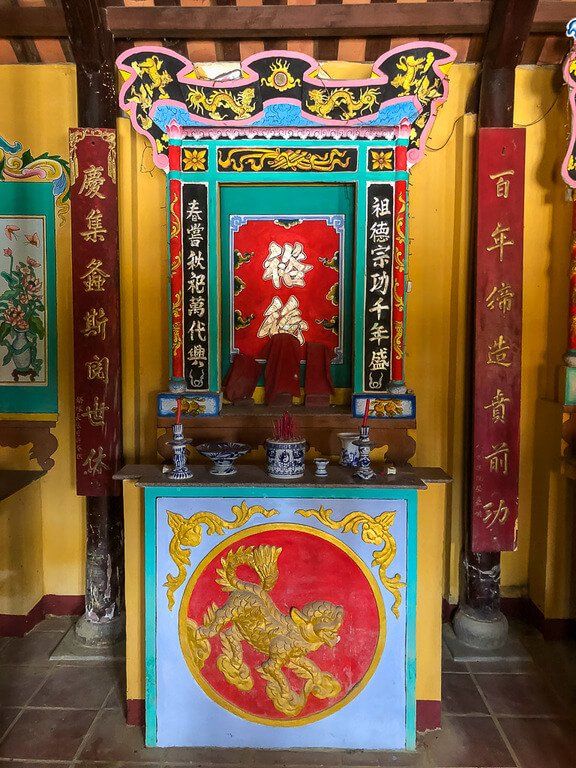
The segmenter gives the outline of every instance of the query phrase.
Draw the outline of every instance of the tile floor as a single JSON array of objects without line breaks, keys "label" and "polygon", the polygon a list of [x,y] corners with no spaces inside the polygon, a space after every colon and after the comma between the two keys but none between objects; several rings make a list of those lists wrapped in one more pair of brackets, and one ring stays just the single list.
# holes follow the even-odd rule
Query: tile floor
[{"label": "tile floor", "polygon": [[443,730],[420,736],[417,753],[327,752],[270,752],[238,750],[145,749],[140,728],[126,727],[122,707],[123,675],[121,666],[110,664],[50,664],[49,655],[72,621],[66,617],[47,619],[24,638],[0,638],[0,768],[107,768],[130,768],[181,765],[210,768],[249,768],[312,766],[360,767],[365,766],[417,766],[421,768],[576,768],[576,642],[546,643],[538,633],[521,626],[515,627],[534,660],[520,664],[457,664],[445,653],[443,681],[444,703]]}]

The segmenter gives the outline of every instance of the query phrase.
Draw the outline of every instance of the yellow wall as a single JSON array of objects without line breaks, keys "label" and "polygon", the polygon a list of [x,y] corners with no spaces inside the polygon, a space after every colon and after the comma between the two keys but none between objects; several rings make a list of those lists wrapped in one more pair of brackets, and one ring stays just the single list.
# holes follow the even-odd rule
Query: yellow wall
[{"label": "yellow wall", "polygon": [[[558,545],[567,531],[568,511],[567,481],[560,476],[557,459],[561,447],[556,438],[555,376],[565,347],[566,285],[571,205],[566,200],[558,169],[566,143],[568,116],[558,68],[518,68],[515,121],[527,127],[527,156],[520,517],[519,551],[503,555],[503,594],[530,592],[540,607],[561,616],[568,610],[567,582],[570,562],[569,553]],[[410,193],[410,278],[412,282],[407,324],[407,381],[418,397],[417,464],[442,466],[455,476],[445,504],[449,544],[445,552],[445,592],[453,600],[457,598],[466,416],[464,399],[469,245],[472,208],[475,116],[464,113],[478,69],[473,65],[455,65],[450,72],[450,95],[429,138],[427,157],[413,169]],[[155,393],[166,386],[168,364],[165,176],[152,164],[151,149],[123,118],[119,120],[120,240],[122,295],[124,432],[126,461],[155,461]],[[75,496],[73,459],[70,247],[68,226],[58,230],[58,302],[60,373],[60,412],[57,429],[59,444],[55,468],[40,482],[43,582],[43,592],[81,593],[83,589],[83,502]],[[41,152],[46,150],[67,156],[67,127],[75,123],[74,67],[68,65],[0,66],[0,84],[4,98],[0,118],[0,135]],[[23,452],[1,451],[1,466],[22,462]]]},{"label": "yellow wall", "polygon": [[[25,614],[43,594],[81,595],[84,591],[84,502],[75,495],[74,481],[73,373],[70,232],[68,219],[56,232],[58,324],[59,413],[54,433],[58,440],[54,468],[32,486],[0,504],[0,572],[10,574],[0,582],[0,612]],[[46,151],[68,159],[68,127],[76,124],[76,91],[75,68],[71,65],[30,66],[22,65],[0,65],[0,92],[4,95],[0,113],[0,136],[12,142],[17,141],[37,155]],[[0,449],[0,468],[38,469],[37,463],[28,461],[29,446],[17,450]],[[30,585],[21,584],[18,570],[33,574]],[[4,611],[2,605],[11,606]]]}]

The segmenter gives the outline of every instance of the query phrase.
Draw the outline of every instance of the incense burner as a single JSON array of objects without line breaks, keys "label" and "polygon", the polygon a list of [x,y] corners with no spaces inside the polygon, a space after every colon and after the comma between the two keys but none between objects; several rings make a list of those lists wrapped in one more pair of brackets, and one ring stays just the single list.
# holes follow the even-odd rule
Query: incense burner
[{"label": "incense burner", "polygon": [[302,439],[284,439],[268,438],[266,442],[267,468],[268,475],[272,478],[279,479],[297,479],[303,477],[305,464],[304,459],[306,448],[306,440]]}]

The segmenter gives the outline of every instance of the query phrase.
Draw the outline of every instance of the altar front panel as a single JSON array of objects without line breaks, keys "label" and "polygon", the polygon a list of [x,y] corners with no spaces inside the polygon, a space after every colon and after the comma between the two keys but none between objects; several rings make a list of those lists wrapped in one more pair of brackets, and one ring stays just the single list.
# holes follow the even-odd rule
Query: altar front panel
[{"label": "altar front panel", "polygon": [[414,645],[415,588],[415,492],[332,489],[248,488],[242,496],[238,487],[203,489],[146,488],[146,635],[147,648],[146,737],[150,746],[220,746],[281,748],[296,747],[394,749],[413,748],[415,736]]}]

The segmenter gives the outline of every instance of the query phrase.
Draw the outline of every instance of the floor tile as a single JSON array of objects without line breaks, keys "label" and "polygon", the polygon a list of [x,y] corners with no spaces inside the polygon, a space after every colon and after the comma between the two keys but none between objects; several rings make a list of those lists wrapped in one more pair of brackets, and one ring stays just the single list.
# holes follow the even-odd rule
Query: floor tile
[{"label": "floor tile", "polygon": [[127,726],[123,714],[120,710],[103,710],[98,714],[87,740],[79,756],[82,761],[96,760],[101,761],[161,762],[179,759],[173,756],[174,749],[149,748],[145,747],[141,728]]},{"label": "floor tile", "polygon": [[516,675],[512,681],[510,675],[479,675],[476,680],[483,693],[492,712],[497,715],[510,715],[523,716],[537,715],[541,716],[552,715],[562,715],[566,713],[561,701],[541,675]]},{"label": "floor tile", "polygon": [[31,697],[47,678],[49,674],[48,668],[8,666],[4,667],[0,667],[0,706],[8,707],[15,706],[21,706],[27,703]]},{"label": "floor tile", "polygon": [[444,712],[452,714],[487,714],[488,711],[485,705],[474,681],[470,675],[454,673],[444,673],[442,677],[442,706]]},{"label": "floor tile", "polygon": [[522,768],[572,768],[576,763],[576,734],[574,730],[566,728],[566,721],[551,719],[527,718],[505,718],[500,721],[503,729],[520,762]]},{"label": "floor tile", "polygon": [[9,664],[48,664],[50,655],[62,638],[61,632],[48,631],[46,632],[32,632],[22,638],[10,638],[8,642],[0,651],[0,664],[4,665]]},{"label": "floor tile", "polygon": [[297,749],[290,749],[272,750],[258,749],[252,751],[252,765],[256,768],[265,768],[269,767],[278,768],[289,765],[318,768],[323,767],[342,766],[342,751],[311,749],[307,750]]},{"label": "floor tile", "polygon": [[352,752],[344,752],[342,756],[342,768],[371,768],[375,766],[383,767],[392,766],[416,768],[423,768],[423,766],[428,766],[424,749],[418,749],[418,751],[381,751],[377,752],[360,750]]},{"label": "floor tile", "polygon": [[54,669],[38,692],[34,695],[30,702],[30,706],[39,707],[67,707],[89,709],[99,709],[111,691],[121,672],[116,666],[101,665],[97,667],[87,664],[83,666],[61,666]]},{"label": "floor tile", "polygon": [[6,757],[39,760],[45,759],[64,760],[73,758],[95,716],[95,712],[82,710],[62,710],[26,709],[0,744],[0,757]]},{"label": "floor tile", "polygon": [[426,746],[432,767],[440,768],[500,768],[513,768],[515,763],[491,718],[478,716],[462,717],[443,716],[442,729],[425,735],[422,739]]},{"label": "floor tile", "polygon": [[78,616],[49,616],[35,626],[32,632],[57,631],[63,633],[69,630],[72,625],[78,620]]},{"label": "floor tile", "polygon": [[21,711],[21,709],[14,707],[0,707],[0,740],[4,735],[8,728],[14,721],[16,717]]},{"label": "floor tile", "polygon": [[466,665],[460,662],[455,662],[447,646],[443,643],[442,650],[442,670],[446,672],[467,672]]},{"label": "floor tile", "polygon": [[[15,761],[11,759],[0,759],[0,768],[69,768],[70,764],[70,760],[62,761],[39,762],[35,761],[21,760]],[[106,768],[102,765],[97,767],[100,768]],[[97,768],[93,764],[92,768]]]},{"label": "floor tile", "polygon": [[509,660],[503,659],[496,661],[481,661],[467,663],[468,670],[473,674],[534,674],[539,671],[533,660]]}]

